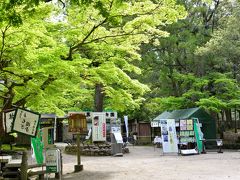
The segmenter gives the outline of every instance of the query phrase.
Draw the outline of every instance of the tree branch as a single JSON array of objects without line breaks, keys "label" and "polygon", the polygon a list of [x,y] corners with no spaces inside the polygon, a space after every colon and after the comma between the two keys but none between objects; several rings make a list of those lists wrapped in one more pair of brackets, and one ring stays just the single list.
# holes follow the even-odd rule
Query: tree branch
[{"label": "tree branch", "polygon": [[[37,92],[34,92],[30,93],[22,98],[13,104],[16,106],[24,106],[26,104],[27,100],[27,98],[33,95],[37,95]],[[50,83],[51,85],[51,81],[52,82],[58,78],[53,77],[53,75],[49,75],[48,77],[43,83],[40,87],[41,90],[45,90]]]}]

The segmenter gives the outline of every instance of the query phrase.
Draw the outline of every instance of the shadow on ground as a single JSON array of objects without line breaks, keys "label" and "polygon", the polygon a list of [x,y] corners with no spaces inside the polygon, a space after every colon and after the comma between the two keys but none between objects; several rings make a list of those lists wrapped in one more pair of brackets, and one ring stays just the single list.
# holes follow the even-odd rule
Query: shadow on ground
[{"label": "shadow on ground", "polygon": [[73,180],[77,179],[92,180],[97,178],[98,179],[105,179],[103,180],[111,179],[114,172],[110,173],[112,172],[105,173],[107,172],[93,171],[95,172],[91,171],[87,171],[85,169],[84,171],[76,173],[70,173],[63,176],[64,180],[71,180],[69,179]]}]

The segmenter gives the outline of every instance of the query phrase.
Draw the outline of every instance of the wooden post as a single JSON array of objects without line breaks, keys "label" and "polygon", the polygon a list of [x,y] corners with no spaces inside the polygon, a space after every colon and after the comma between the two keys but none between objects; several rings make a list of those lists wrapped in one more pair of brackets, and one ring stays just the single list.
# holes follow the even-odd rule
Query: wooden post
[{"label": "wooden post", "polygon": [[20,171],[21,169],[20,174],[22,180],[27,180],[28,178],[27,169],[28,171],[28,161],[27,152],[25,151],[23,151],[22,159],[21,166]]},{"label": "wooden post", "polygon": [[81,157],[80,142],[80,133],[77,133],[77,165],[74,166],[74,172],[78,172],[83,170],[83,165],[81,165]]}]

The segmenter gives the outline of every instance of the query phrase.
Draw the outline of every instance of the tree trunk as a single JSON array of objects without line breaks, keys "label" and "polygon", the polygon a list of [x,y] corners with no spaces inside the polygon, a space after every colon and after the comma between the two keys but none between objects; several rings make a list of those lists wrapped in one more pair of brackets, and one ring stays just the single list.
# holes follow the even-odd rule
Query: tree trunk
[{"label": "tree trunk", "polygon": [[95,111],[98,112],[102,112],[103,110],[103,101],[104,99],[103,86],[102,84],[96,84],[95,87],[95,103],[94,101],[95,105]]},{"label": "tree trunk", "polygon": [[2,126],[4,125],[3,121],[4,123],[3,118],[3,111],[1,111],[0,114],[0,138],[4,136],[4,127]]},{"label": "tree trunk", "polygon": [[226,109],[225,111],[227,126],[228,124],[228,128],[232,128],[232,122],[231,109]]}]

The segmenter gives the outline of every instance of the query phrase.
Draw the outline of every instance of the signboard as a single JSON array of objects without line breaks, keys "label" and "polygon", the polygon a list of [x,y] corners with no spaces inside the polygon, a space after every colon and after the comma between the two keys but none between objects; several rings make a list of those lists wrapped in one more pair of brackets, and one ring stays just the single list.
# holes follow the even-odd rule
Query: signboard
[{"label": "signboard", "polygon": [[161,119],[160,122],[161,126],[162,142],[163,152],[166,153],[171,153],[178,152],[177,139],[175,123],[175,120],[173,119]]},{"label": "signboard", "polygon": [[159,122],[157,121],[151,121],[151,127],[159,127]]},{"label": "signboard", "polygon": [[121,133],[117,132],[115,133],[113,133],[117,144],[123,143],[123,139]]},{"label": "signboard", "polygon": [[69,127],[69,132],[75,132],[86,133],[88,132],[87,127],[87,122],[85,113],[81,113],[75,112],[73,113],[69,113],[69,117],[68,121]]},{"label": "signboard", "polygon": [[15,114],[16,110],[8,110],[10,111],[5,111],[4,113],[5,127],[5,132],[8,133],[12,132],[12,127]]},{"label": "signboard", "polygon": [[95,112],[93,113],[92,114],[92,140],[95,141],[106,141],[106,123],[105,112],[101,113],[103,112]]},{"label": "signboard", "polygon": [[111,129],[111,133],[121,133],[121,127],[120,126],[116,126],[112,125]]},{"label": "signboard", "polygon": [[46,171],[49,173],[55,173],[60,172],[61,163],[60,162],[60,150],[58,149],[52,148],[54,149],[47,149],[46,152]]},{"label": "signboard", "polygon": [[40,115],[36,113],[31,111],[18,108],[15,113],[12,130],[17,132],[25,134],[31,136],[36,136],[37,128],[40,117]]}]

